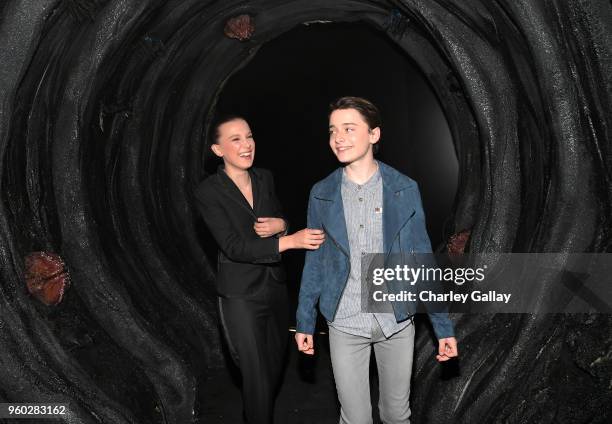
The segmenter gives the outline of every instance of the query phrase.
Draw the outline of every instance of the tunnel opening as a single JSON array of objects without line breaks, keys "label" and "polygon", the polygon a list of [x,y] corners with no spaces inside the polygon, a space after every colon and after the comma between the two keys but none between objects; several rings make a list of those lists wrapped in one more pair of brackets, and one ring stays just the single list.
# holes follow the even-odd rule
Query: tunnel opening
[{"label": "tunnel opening", "polygon": [[[278,194],[293,231],[304,229],[308,196],[311,186],[340,166],[328,145],[328,104],[336,98],[346,95],[364,96],[378,106],[382,116],[382,136],[376,157],[417,181],[422,195],[432,247],[443,248],[450,233],[449,223],[458,183],[458,163],[451,133],[443,111],[433,90],[417,64],[383,32],[363,22],[302,24],[265,43],[249,61],[233,71],[222,87],[213,108],[217,115],[238,114],[245,117],[253,130],[257,148],[254,166],[270,169],[274,174]],[[283,255],[290,276],[291,310],[295,310],[304,251],[289,251]],[[205,163],[206,174],[214,173],[220,161],[208,151]],[[210,263],[216,263],[216,250],[213,242],[206,247]]]},{"label": "tunnel opening", "polygon": [[[420,185],[428,218],[428,228],[432,237],[432,245],[437,246],[444,238],[444,222],[452,207],[458,182],[458,165],[453,140],[443,111],[426,78],[407,54],[396,46],[383,32],[363,23],[331,23],[301,25],[266,43],[246,65],[234,73],[223,86],[214,109],[220,114],[237,113],[247,117],[256,136],[257,148],[256,165],[270,169],[278,176],[277,188],[284,199],[291,222],[300,225],[305,224],[305,209],[310,186],[339,166],[328,147],[327,128],[328,104],[336,98],[345,95],[355,95],[370,99],[380,108],[383,119],[382,134],[377,158],[393,166],[415,179]],[[213,160],[205,164],[207,173],[214,172],[217,161]]]}]

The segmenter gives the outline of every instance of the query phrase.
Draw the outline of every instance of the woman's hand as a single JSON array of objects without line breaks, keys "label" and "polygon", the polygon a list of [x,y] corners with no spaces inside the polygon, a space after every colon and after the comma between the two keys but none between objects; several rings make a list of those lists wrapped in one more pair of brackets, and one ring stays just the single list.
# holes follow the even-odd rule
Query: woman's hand
[{"label": "woman's hand", "polygon": [[324,231],[319,229],[309,229],[307,228],[287,236],[280,237],[279,242],[279,253],[289,249],[301,249],[316,250],[325,240]]},{"label": "woman's hand", "polygon": [[262,238],[269,237],[285,231],[286,229],[286,225],[285,221],[281,218],[269,217],[260,217],[254,225],[254,229],[257,234]]}]

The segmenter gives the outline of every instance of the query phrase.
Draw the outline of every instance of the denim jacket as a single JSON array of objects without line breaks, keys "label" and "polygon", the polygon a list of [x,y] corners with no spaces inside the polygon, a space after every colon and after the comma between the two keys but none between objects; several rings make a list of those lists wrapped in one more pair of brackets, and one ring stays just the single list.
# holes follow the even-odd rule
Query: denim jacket
[{"label": "denim jacket", "polygon": [[[326,235],[326,240],[318,249],[307,251],[302,275],[297,312],[297,332],[313,335],[316,321],[316,306],[318,301],[320,311],[327,321],[333,321],[339,302],[350,272],[349,246],[341,195],[341,180],[343,169],[339,168],[328,176],[314,185],[310,192],[307,216],[307,228],[323,229]],[[416,182],[388,165],[378,161],[383,182],[383,245],[385,254],[407,252],[432,253],[431,245],[426,229],[420,194]],[[437,339],[455,336],[453,326],[446,312],[428,313]],[[399,322],[407,319],[416,312],[413,302],[393,302],[394,317]]]}]

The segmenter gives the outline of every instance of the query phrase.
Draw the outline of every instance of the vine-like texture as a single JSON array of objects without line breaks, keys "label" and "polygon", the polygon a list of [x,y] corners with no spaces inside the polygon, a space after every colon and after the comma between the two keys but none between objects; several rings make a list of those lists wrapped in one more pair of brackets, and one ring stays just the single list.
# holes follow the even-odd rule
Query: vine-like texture
[{"label": "vine-like texture", "polygon": [[[361,22],[387,32],[389,39],[411,56],[429,79],[449,121],[461,169],[453,219],[454,233],[465,235],[461,248],[473,252],[603,252],[611,250],[612,186],[612,4],[605,0],[291,0],[218,1],[196,0],[6,0],[0,6],[0,275],[0,401],[71,402],[71,423],[192,423],[197,384],[203,372],[222,363],[212,284],[214,273],[204,254],[191,192],[202,178],[208,119],[224,81],[266,42],[305,22]],[[611,422],[611,318],[604,315],[479,315],[455,316],[461,359],[453,379],[440,379],[427,333],[418,338],[413,397],[413,421],[420,423]],[[543,302],[554,287],[544,279],[539,292]],[[26,280],[44,297],[31,295]]]}]

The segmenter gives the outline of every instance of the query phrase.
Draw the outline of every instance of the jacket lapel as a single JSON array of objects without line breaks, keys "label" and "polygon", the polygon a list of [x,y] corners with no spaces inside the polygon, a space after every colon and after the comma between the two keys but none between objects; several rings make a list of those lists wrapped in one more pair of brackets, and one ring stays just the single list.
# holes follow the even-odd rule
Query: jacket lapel
[{"label": "jacket lapel", "polygon": [[253,196],[253,211],[256,216],[260,216],[262,197],[262,193],[263,189],[261,176],[254,170],[251,167],[249,170],[251,177]]},{"label": "jacket lapel", "polygon": [[342,168],[338,168],[326,185],[322,186],[318,193],[313,196],[319,200],[323,228],[328,235],[348,257],[350,253],[341,193],[341,184]]},{"label": "jacket lapel", "polygon": [[[384,253],[390,254],[395,239],[402,228],[415,214],[414,206],[411,202],[409,189],[412,183],[403,179],[399,179],[393,169],[378,160],[383,184],[383,243]],[[341,181],[343,168],[338,168],[327,182],[319,190],[314,196],[320,203],[321,217],[325,232],[329,235],[345,254],[350,254],[346,225],[341,194]]]},{"label": "jacket lapel", "polygon": [[[236,185],[225,172],[223,169],[223,165],[219,165],[217,170],[218,180],[223,192],[228,198],[234,202],[239,206],[246,209],[250,214],[256,217],[255,213],[244,196],[240,190]],[[254,205],[257,198],[254,186],[257,185],[253,183],[254,178],[252,176],[251,180],[252,182]]]}]

